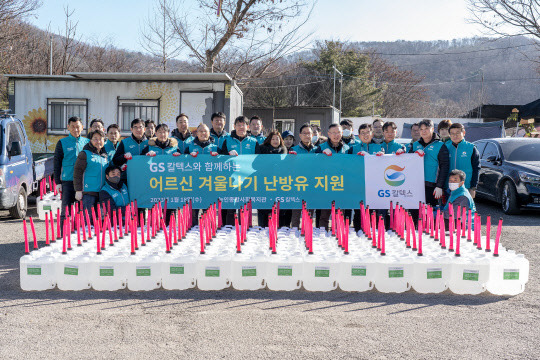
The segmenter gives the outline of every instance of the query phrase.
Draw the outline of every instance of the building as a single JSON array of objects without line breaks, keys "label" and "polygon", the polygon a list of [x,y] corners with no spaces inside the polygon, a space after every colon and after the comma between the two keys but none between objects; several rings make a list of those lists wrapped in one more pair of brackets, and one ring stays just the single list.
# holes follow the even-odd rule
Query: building
[{"label": "building", "polygon": [[276,129],[282,132],[286,130],[290,130],[294,133],[296,142],[299,142],[299,130],[302,124],[307,123],[319,125],[325,135],[330,124],[339,122],[339,113],[337,109],[331,106],[293,106],[295,107],[273,108],[266,108],[258,107],[244,108],[243,114],[249,118],[255,115],[261,117],[266,132],[270,129]]},{"label": "building", "polygon": [[130,122],[135,118],[150,119],[158,123],[167,123],[171,129],[176,128],[175,119],[179,113],[186,113],[189,117],[191,126],[196,126],[202,122],[210,126],[211,113],[221,111],[227,115],[227,128],[231,127],[230,120],[241,114],[243,105],[243,94],[235,83],[227,74],[220,73],[69,73],[65,75],[8,75],[8,99],[10,108],[23,122],[34,153],[46,153],[54,152],[57,141],[68,134],[66,127],[69,117],[77,116],[83,119],[85,131],[92,119],[102,119],[106,127],[111,124],[119,124],[123,136],[130,136]]}]

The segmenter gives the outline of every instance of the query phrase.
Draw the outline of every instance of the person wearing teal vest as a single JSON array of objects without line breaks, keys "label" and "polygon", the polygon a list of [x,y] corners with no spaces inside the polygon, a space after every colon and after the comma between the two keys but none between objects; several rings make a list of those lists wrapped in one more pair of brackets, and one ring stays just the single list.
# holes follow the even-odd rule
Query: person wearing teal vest
[{"label": "person wearing teal vest", "polygon": [[414,143],[420,139],[420,135],[419,124],[417,123],[413,123],[411,126],[411,141],[406,146],[406,152],[408,153],[412,152],[412,147]]},{"label": "person wearing teal vest", "polygon": [[187,114],[182,113],[176,117],[176,122],[177,128],[172,131],[171,136],[177,139],[179,152],[183,154],[185,150],[189,144],[191,142],[195,139],[189,129],[189,119]]},{"label": "person wearing teal vest", "polygon": [[213,113],[211,119],[212,127],[210,130],[210,135],[214,140],[214,145],[215,143],[220,150],[224,141],[229,134],[228,132],[224,130],[226,122],[226,115],[222,112],[216,112],[218,113]]},{"label": "person wearing teal vest", "polygon": [[234,156],[243,155],[260,154],[260,146],[256,139],[247,134],[248,126],[248,119],[244,116],[240,116],[235,119],[234,125],[235,129],[226,137],[220,150],[220,154]]},{"label": "person wearing teal vest", "polygon": [[107,127],[107,140],[105,143],[104,147],[108,155],[109,160],[112,161],[119,143],[120,137],[120,133],[119,126],[116,124],[112,124]]},{"label": "person wearing teal vest", "polygon": [[169,129],[167,124],[162,123],[157,126],[155,131],[156,137],[152,138],[148,140],[148,145],[141,153],[141,155],[151,156],[152,157],[158,155],[168,155],[172,154],[176,156],[181,155],[180,151],[178,147],[178,140],[173,137],[169,137]]},{"label": "person wearing teal vest", "polygon": [[122,178],[126,179],[127,162],[133,158],[133,156],[137,156],[141,154],[142,150],[147,146],[148,140],[145,136],[145,124],[143,120],[138,117],[131,122],[131,129],[132,135],[129,137],[122,140],[116,150],[112,163],[122,169]]},{"label": "person wearing teal vest", "polygon": [[[474,201],[464,184],[466,180],[466,175],[462,170],[455,169],[450,172],[449,181],[449,189],[451,193],[448,201],[443,209],[444,218],[448,221],[450,213],[450,208],[449,204],[452,204],[454,215],[453,213],[454,220],[461,216],[464,208],[465,208],[468,214],[469,209],[473,215],[476,211],[476,209]],[[457,213],[459,209],[460,213]]]},{"label": "person wearing teal vest", "polygon": [[[226,136],[219,151],[220,154],[233,156],[259,154],[261,153],[259,144],[254,138],[249,136],[248,131],[248,126],[249,122],[246,116],[240,116],[235,119],[234,124],[235,131],[234,129],[231,134]],[[225,225],[235,225],[234,218],[235,210],[226,210]]]},{"label": "person wearing teal vest", "polygon": [[105,170],[109,164],[107,153],[104,148],[105,134],[100,129],[90,133],[90,141],[78,156],[74,168],[74,186],[76,193],[75,197],[77,201],[82,201],[82,207],[90,212],[94,206],[98,203],[99,197],[99,193],[105,182]]},{"label": "person wearing teal vest", "polygon": [[[343,130],[340,124],[334,123],[329,126],[328,133],[328,140],[316,148],[314,152],[318,154],[322,153],[329,157],[335,154],[347,154],[349,150],[348,145],[344,143],[342,138]],[[328,231],[330,217],[331,215],[331,210],[325,209],[317,209],[320,210],[320,217],[317,224],[316,223],[317,227],[325,227]],[[350,217],[350,211],[346,216]]]},{"label": "person wearing teal vest", "polygon": [[256,115],[250,118],[249,124],[250,136],[252,137],[261,145],[263,144],[266,138],[263,134],[263,128],[262,119],[258,116]]},{"label": "person wearing teal vest", "polygon": [[399,155],[405,153],[405,146],[396,142],[395,139],[397,135],[397,125],[393,122],[389,121],[389,122],[384,123],[383,128],[384,140],[381,144],[383,150],[385,154],[395,154]]},{"label": "person wearing teal vest", "polygon": [[475,145],[466,141],[465,140],[465,129],[463,125],[459,123],[455,123],[450,126],[449,130],[450,138],[451,140],[445,143],[449,151],[450,163],[450,170],[458,169],[463,171],[466,175],[465,186],[469,191],[473,199],[474,198],[478,181],[480,168],[480,155]]},{"label": "person wearing teal vest", "polygon": [[218,154],[218,148],[213,139],[210,135],[210,131],[208,127],[204,124],[200,124],[197,128],[197,138],[189,144],[189,146],[185,149],[184,153],[196,157],[200,154],[204,154],[208,155],[217,156]]},{"label": "person wearing teal vest", "polygon": [[339,123],[342,127],[343,131],[343,136],[342,138],[344,143],[348,145],[350,149],[354,144],[355,144],[360,141],[358,137],[358,140],[354,135],[353,126],[353,122],[349,119],[344,119]]},{"label": "person wearing teal vest", "polygon": [[313,132],[310,124],[306,123],[300,127],[299,134],[300,138],[300,142],[289,150],[289,154],[295,155],[313,153],[315,148],[311,140],[313,136]]},{"label": "person wearing teal vest", "polygon": [[111,210],[110,214],[112,222],[112,212],[121,209],[123,215],[125,211],[125,208],[130,202],[128,190],[125,182],[121,180],[121,172],[120,168],[114,165],[109,165],[105,171],[105,183],[99,193],[99,201],[101,204],[105,204],[106,208]]},{"label": "person wearing teal vest", "polygon": [[432,120],[424,119],[419,123],[421,139],[413,144],[411,151],[424,158],[424,169],[425,193],[426,203],[434,206],[438,205],[439,200],[442,196],[449,170],[449,156],[447,148],[434,131],[434,126]]},{"label": "person wearing teal vest", "polygon": [[62,139],[57,142],[54,155],[54,179],[56,183],[57,191],[62,193],[61,221],[65,218],[64,210],[75,202],[75,192],[73,182],[73,178],[74,166],[78,155],[83,149],[85,145],[89,143],[89,139],[81,136],[83,129],[82,120],[78,117],[70,117],[68,120],[68,129],[69,133],[68,137]]},{"label": "person wearing teal vest", "polygon": [[368,155],[376,155],[380,156],[384,154],[381,144],[377,144],[373,142],[373,128],[371,124],[365,123],[360,125],[358,131],[360,140],[359,142],[355,142],[353,146],[348,150],[348,154],[354,154],[363,156]]}]

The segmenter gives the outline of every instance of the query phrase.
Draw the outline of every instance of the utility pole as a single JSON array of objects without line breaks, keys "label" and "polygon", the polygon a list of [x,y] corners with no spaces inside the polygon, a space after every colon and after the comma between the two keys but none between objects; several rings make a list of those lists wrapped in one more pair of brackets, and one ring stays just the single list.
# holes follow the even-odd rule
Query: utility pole
[{"label": "utility pole", "polygon": [[484,77],[483,70],[480,71],[482,71],[481,84],[480,102],[480,106],[478,114],[479,114],[478,117],[480,119],[482,119],[482,115],[483,97],[483,91],[484,87],[483,85],[484,81]]},{"label": "utility pole", "polygon": [[343,73],[338,70],[334,64],[333,66],[333,73],[334,81],[333,79],[334,84],[333,95],[333,107],[336,108],[335,103],[336,99],[336,74],[337,72],[340,76],[340,84],[339,105],[339,121],[341,121],[342,99],[342,91],[343,77]]},{"label": "utility pole", "polygon": [[336,86],[336,68],[334,64],[333,66],[333,103],[332,105],[335,109],[335,104]]},{"label": "utility pole", "polygon": [[51,33],[50,38],[50,75],[52,75],[53,69],[53,38]]},{"label": "utility pole", "polygon": [[297,86],[296,91],[296,105],[298,108],[299,104],[299,86]]}]

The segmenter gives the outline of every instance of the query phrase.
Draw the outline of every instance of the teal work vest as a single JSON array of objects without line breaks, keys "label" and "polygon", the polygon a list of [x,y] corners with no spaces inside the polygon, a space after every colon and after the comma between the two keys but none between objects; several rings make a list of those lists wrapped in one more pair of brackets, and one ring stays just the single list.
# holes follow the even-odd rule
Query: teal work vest
[{"label": "teal work vest", "polygon": [[451,141],[445,143],[449,151],[450,165],[449,171],[456,169],[462,170],[466,175],[464,186],[469,190],[471,182],[473,170],[471,160],[475,145],[464,140],[458,144],[457,149]]},{"label": "teal work vest", "polygon": [[[330,146],[329,143],[330,140],[328,140],[320,145],[319,148],[321,152],[324,152],[324,150],[329,149],[333,152],[331,153],[337,153],[337,151]],[[346,144],[344,142],[341,151],[338,153],[345,154],[349,151],[349,146]]]},{"label": "teal work vest", "polygon": [[465,187],[466,186],[462,186],[457,189],[451,192],[450,198],[444,208],[445,211],[449,208],[449,204],[456,200],[457,198],[461,196],[465,196],[468,200],[469,204],[469,208],[473,214],[476,212],[476,209],[474,201],[471,196],[469,192]]},{"label": "teal work vest", "polygon": [[441,141],[437,140],[429,144],[425,149],[418,141],[413,144],[413,152],[420,150],[423,150],[425,154],[424,157],[424,178],[426,182],[430,182],[435,183],[437,179],[438,173],[439,162],[438,161],[438,155],[441,148],[445,144]]},{"label": "teal work vest", "polygon": [[124,152],[127,153],[131,153],[132,156],[136,156],[141,154],[142,150],[148,145],[148,140],[145,140],[140,143],[141,144],[137,143],[131,136],[121,141],[124,143]]},{"label": "teal work vest", "polygon": [[183,154],[185,151],[185,150],[189,145],[189,144],[193,142],[195,138],[192,136],[190,136],[184,140],[179,139],[178,137],[173,137],[178,141],[178,145],[177,146],[181,153]]},{"label": "teal work vest", "polygon": [[217,152],[218,150],[217,146],[213,143],[211,143],[205,147],[204,148],[197,143],[196,142],[192,142],[188,145],[189,153],[196,152],[199,154],[210,154],[213,152]]},{"label": "teal work vest", "polygon": [[96,154],[88,150],[84,150],[87,156],[87,165],[83,177],[83,192],[99,192],[103,186],[105,182],[105,171],[109,163],[108,157]]},{"label": "teal work vest", "polygon": [[246,155],[255,154],[255,150],[257,145],[257,140],[253,137],[247,136],[241,141],[234,137],[229,134],[226,139],[226,143],[227,149],[223,149],[228,153],[234,150],[240,155]]},{"label": "teal work vest", "polygon": [[128,205],[130,203],[129,196],[127,188],[125,184],[123,184],[120,190],[117,190],[113,188],[107,183],[105,183],[101,190],[106,191],[113,199],[117,208],[120,207],[124,207]]},{"label": "teal work vest", "polygon": [[261,134],[260,134],[256,136],[251,135],[251,137],[255,139],[259,144],[260,145],[262,145],[264,142],[266,138],[266,137]]},{"label": "teal work vest", "polygon": [[109,140],[107,140],[104,145],[105,151],[107,152],[108,156],[108,157],[112,162],[112,158],[113,158],[116,151],[116,149],[113,143]]},{"label": "teal work vest", "polygon": [[312,148],[311,151],[308,151],[305,147],[301,146],[301,142],[300,144],[296,145],[291,148],[291,151],[293,151],[297,153],[298,154],[303,154],[314,153],[315,147]]},{"label": "teal work vest", "polygon": [[149,151],[153,151],[158,155],[162,155],[171,154],[179,151],[178,150],[178,149],[179,148],[170,146],[163,149],[161,147],[155,146],[148,146],[149,150]]},{"label": "teal work vest", "polygon": [[70,134],[69,136],[60,140],[62,147],[64,157],[62,161],[61,178],[62,181],[73,181],[73,177],[74,167],[78,154],[82,151],[84,147],[90,140],[87,138],[81,137],[75,138]]},{"label": "teal work vest", "polygon": [[352,147],[352,152],[353,154],[357,154],[358,152],[363,151],[367,152],[369,154],[375,154],[381,151],[383,151],[382,145],[380,144],[371,143],[367,144],[361,141],[355,143]]},{"label": "teal work vest", "polygon": [[405,150],[405,147],[402,145],[393,140],[388,143],[387,144],[384,140],[381,144],[383,150],[385,154],[395,154],[399,149]]},{"label": "teal work vest", "polygon": [[221,136],[217,137],[219,136],[212,131],[214,130],[211,130],[210,135],[214,140],[214,145],[215,143],[220,150],[226,138],[230,135],[228,132],[224,131],[222,131]]}]

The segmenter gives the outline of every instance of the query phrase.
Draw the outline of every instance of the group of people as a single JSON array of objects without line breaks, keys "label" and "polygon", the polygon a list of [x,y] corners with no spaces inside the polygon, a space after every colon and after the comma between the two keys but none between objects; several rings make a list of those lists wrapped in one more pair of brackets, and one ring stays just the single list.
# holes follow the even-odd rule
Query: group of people
[{"label": "group of people", "polygon": [[[226,117],[221,111],[211,115],[211,128],[204,124],[199,124],[193,133],[189,128],[189,116],[183,113],[176,117],[176,129],[170,130],[167,124],[156,124],[151,120],[134,119],[131,123],[131,135],[121,140],[120,128],[115,124],[109,125],[105,131],[103,120],[97,119],[91,120],[88,137],[82,137],[83,123],[79,117],[71,117],[68,121],[69,135],[58,142],[55,150],[54,175],[58,191],[62,192],[62,219],[65,215],[64,210],[76,201],[82,201],[82,208],[90,210],[98,204],[105,203],[113,210],[125,207],[130,201],[127,189],[126,172],[129,162],[134,156],[179,155],[188,154],[196,158],[199,154],[236,156],[254,154],[284,154],[299,155],[319,153],[329,156],[336,154],[346,154],[364,156],[373,155],[415,153],[424,159],[425,194],[427,203],[436,206],[451,203],[474,210],[474,199],[479,169],[479,155],[475,146],[464,139],[465,131],[463,125],[446,120],[440,123],[436,132],[432,121],[427,119],[412,125],[410,143],[405,145],[396,142],[397,126],[394,122],[384,122],[380,119],[360,125],[355,135],[352,120],[345,119],[329,126],[326,138],[318,125],[305,124],[300,127],[298,143],[292,131],[271,130],[265,135],[261,118],[240,116],[234,119],[232,133],[225,131]],[[300,223],[300,209],[280,211],[280,226],[298,227]],[[328,227],[331,214],[329,210],[324,209],[316,211],[317,227]],[[258,210],[259,225],[264,226],[268,223],[269,210]],[[222,210],[226,224],[234,224],[234,210]],[[355,210],[353,220],[356,231],[360,229],[360,213]],[[353,209],[345,210],[345,216],[351,218]],[[448,217],[448,205],[446,205],[446,217]]]}]

